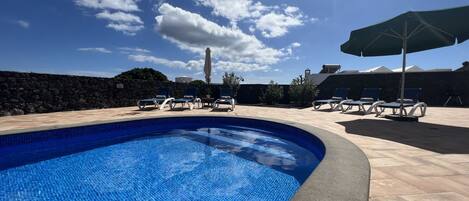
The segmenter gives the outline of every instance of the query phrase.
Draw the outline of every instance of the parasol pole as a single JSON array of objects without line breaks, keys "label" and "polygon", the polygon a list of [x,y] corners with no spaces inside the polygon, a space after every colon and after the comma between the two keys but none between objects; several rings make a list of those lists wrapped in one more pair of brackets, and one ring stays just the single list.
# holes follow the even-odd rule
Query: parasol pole
[{"label": "parasol pole", "polygon": [[408,40],[407,33],[407,21],[404,22],[403,39],[403,60],[401,76],[401,80],[400,99],[400,115],[402,118],[403,114],[403,108],[404,98],[405,80],[405,74],[406,62],[407,44],[407,38]]}]

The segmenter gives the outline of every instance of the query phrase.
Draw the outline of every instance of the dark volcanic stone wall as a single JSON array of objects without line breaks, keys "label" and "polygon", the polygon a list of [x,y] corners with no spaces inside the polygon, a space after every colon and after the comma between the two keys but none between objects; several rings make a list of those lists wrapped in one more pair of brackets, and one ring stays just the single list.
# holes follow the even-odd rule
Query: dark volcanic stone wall
[{"label": "dark volcanic stone wall", "polygon": [[[422,88],[421,100],[432,106],[442,106],[448,97],[448,94],[453,93],[458,94],[461,96],[464,106],[469,106],[469,72],[415,72],[406,74],[406,87],[411,88]],[[381,100],[390,101],[395,101],[399,93],[400,73],[375,73],[373,74],[352,74],[344,75],[339,74],[328,77],[319,87],[320,92],[318,98],[322,98],[331,97],[335,88],[345,87],[350,89],[349,98],[357,99],[360,97],[362,88],[370,88],[377,87],[382,88]],[[450,105],[456,105],[453,101]]]},{"label": "dark volcanic stone wall", "polygon": [[[139,99],[153,97],[160,88],[171,88],[175,97],[181,96],[188,85],[169,82],[161,82],[137,80],[119,80],[111,78],[102,78],[78,76],[9,72],[0,71],[0,116],[26,114],[89,109],[134,106]],[[422,100],[433,106],[439,106],[443,105],[448,95],[452,91],[460,95],[465,106],[469,106],[469,72],[424,72],[420,73],[407,73],[406,87],[418,87],[423,89]],[[390,102],[397,98],[400,79],[400,73],[390,73],[388,74],[376,74],[334,75],[325,80],[319,87],[320,92],[318,98],[327,98],[332,96],[335,88],[342,87],[351,88],[349,98],[359,99],[362,88],[369,87],[378,87],[383,88],[382,99]],[[261,97],[268,85],[256,84],[243,84],[238,92],[237,101],[241,104],[259,104]],[[288,85],[281,85],[284,90],[284,98],[278,103],[289,104]],[[218,96],[219,85],[212,85],[212,92],[214,97]]]},{"label": "dark volcanic stone wall", "polygon": [[[110,78],[103,78],[79,76],[28,73],[10,72],[0,71],[0,116],[64,111],[131,106],[136,106],[136,102],[140,99],[153,97],[160,88],[168,88],[172,89],[173,96],[178,97],[182,96],[185,89],[190,85],[171,82],[161,82],[138,80],[121,80]],[[242,85],[238,93],[238,103],[245,104],[256,104],[260,103],[259,98],[268,85]],[[218,97],[220,85],[212,85],[212,93],[214,97]],[[288,85],[283,85],[285,90],[285,94],[281,103],[288,103]]]},{"label": "dark volcanic stone wall", "polygon": [[[159,83],[148,81],[144,81],[134,80],[130,81],[107,78],[101,78],[78,76],[57,75],[29,73],[5,72],[0,72],[0,115],[16,115],[20,114],[52,112],[58,111],[77,110],[96,108],[118,107],[135,105],[138,97],[152,97],[157,88],[170,83]],[[120,84],[123,88],[118,87]]]}]

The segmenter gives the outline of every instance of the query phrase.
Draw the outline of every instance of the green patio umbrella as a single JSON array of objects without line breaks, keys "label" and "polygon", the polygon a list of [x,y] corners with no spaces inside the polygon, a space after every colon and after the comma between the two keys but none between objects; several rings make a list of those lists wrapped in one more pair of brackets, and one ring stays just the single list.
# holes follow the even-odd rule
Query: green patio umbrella
[{"label": "green patio umbrella", "polygon": [[375,56],[394,55],[403,54],[402,74],[400,90],[401,109],[400,116],[402,116],[402,107],[404,96],[405,76],[406,54],[425,50],[448,46],[463,42],[469,39],[469,6],[441,10],[414,12],[410,11],[386,21],[364,28],[352,31],[349,40],[340,46],[342,52],[358,56]]}]

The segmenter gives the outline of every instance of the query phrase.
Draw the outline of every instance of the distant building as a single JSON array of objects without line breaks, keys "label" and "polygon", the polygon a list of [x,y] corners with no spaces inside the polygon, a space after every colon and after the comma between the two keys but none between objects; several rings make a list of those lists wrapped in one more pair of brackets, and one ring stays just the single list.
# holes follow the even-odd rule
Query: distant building
[{"label": "distant building", "polygon": [[469,61],[466,61],[461,64],[464,65],[460,68],[455,71],[459,71],[457,72],[465,71],[469,71]]},{"label": "distant building", "polygon": [[305,79],[309,79],[311,81],[316,85],[318,85],[321,83],[331,75],[335,74],[336,73],[340,71],[341,65],[337,64],[325,64],[322,66],[322,70],[317,74],[311,74],[311,73],[310,69],[306,69],[305,72]]},{"label": "distant building", "polygon": [[323,74],[332,74],[337,72],[341,69],[341,65],[339,64],[325,64],[322,66],[322,70],[318,73]]},{"label": "distant building", "polygon": [[[421,72],[425,71],[421,68],[415,65],[411,65],[413,66],[409,66],[405,67],[405,71],[408,72]],[[396,72],[402,72],[402,67],[394,69],[391,71]]]},{"label": "distant building", "polygon": [[[361,71],[357,70],[344,70],[340,71],[342,65],[336,64],[324,64],[320,72],[316,74],[311,74],[310,69],[306,69],[304,75],[305,79],[309,79],[316,85],[320,84],[330,76],[336,74],[349,74],[382,73],[398,73],[402,72],[402,67],[398,68],[392,70],[384,66],[379,66],[365,70]],[[406,72],[449,72],[453,69],[445,68],[438,68],[429,70],[425,70],[415,65],[405,67]],[[469,71],[469,61],[466,61],[461,68],[456,71]]]},{"label": "distant building", "polygon": [[392,71],[388,68],[384,66],[377,66],[379,67],[375,67],[367,70],[361,71],[359,72],[368,73],[387,73],[394,72]]},{"label": "distant building", "polygon": [[182,77],[176,77],[175,80],[176,83],[188,83],[192,82],[193,78],[185,76],[180,76]]}]

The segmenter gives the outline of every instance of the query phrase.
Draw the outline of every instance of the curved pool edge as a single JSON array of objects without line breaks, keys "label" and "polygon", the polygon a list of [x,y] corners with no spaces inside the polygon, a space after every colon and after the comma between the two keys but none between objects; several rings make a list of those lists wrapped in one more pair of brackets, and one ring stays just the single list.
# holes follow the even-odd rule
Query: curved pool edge
[{"label": "curved pool edge", "polygon": [[323,143],[326,148],[326,152],[323,159],[309,177],[303,184],[292,200],[301,201],[365,201],[369,200],[370,175],[371,171],[368,159],[363,151],[354,144],[346,139],[338,135],[328,131],[307,125],[282,121],[288,125],[295,126],[312,134],[319,138]]},{"label": "curved pool edge", "polygon": [[295,127],[307,132],[315,136],[321,140],[325,147],[326,151],[324,158],[309,177],[299,188],[292,200],[301,201],[340,201],[344,200],[357,201],[365,201],[369,199],[370,171],[370,166],[367,158],[363,151],[354,144],[346,139],[338,135],[328,131],[304,124],[288,121],[276,119],[257,117],[244,116],[222,115],[218,114],[216,115],[165,115],[150,117],[136,117],[113,120],[96,121],[92,122],[74,124],[50,126],[38,127],[30,129],[21,129],[4,131],[0,131],[0,135],[6,135],[37,131],[85,126],[109,123],[114,123],[138,120],[163,118],[204,117],[213,117],[240,118],[258,120],[269,121]]}]

